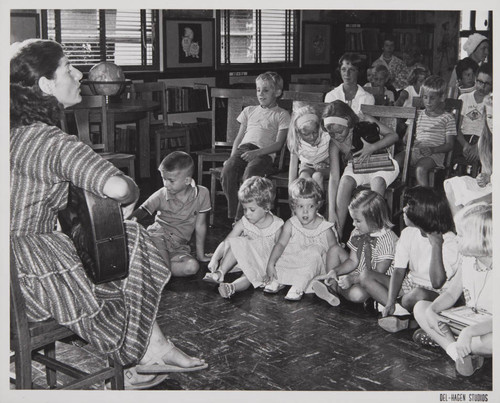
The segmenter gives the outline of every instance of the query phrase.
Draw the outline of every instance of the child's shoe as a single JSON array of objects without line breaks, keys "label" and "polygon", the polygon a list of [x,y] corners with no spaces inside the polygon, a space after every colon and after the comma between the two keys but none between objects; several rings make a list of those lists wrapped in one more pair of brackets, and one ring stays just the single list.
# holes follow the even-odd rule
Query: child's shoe
[{"label": "child's shoe", "polygon": [[312,282],[312,290],[314,291],[315,295],[329,303],[332,306],[337,306],[341,303],[338,297],[333,291],[333,290],[322,282],[317,280]]},{"label": "child's shoe", "polygon": [[282,284],[275,280],[272,280],[270,283],[265,286],[263,291],[267,293],[271,293],[273,294],[277,293],[286,286]]},{"label": "child's shoe", "polygon": [[202,280],[213,284],[218,284],[222,282],[224,278],[224,276],[222,272],[218,270],[216,271],[207,273]]},{"label": "child's shoe", "polygon": [[434,347],[439,347],[439,344],[432,339],[423,329],[417,329],[413,334],[412,338],[414,342],[423,346]]},{"label": "child's shoe", "polygon": [[393,333],[395,333],[408,328],[409,323],[409,319],[402,319],[396,316],[388,316],[386,317],[380,318],[378,321],[379,326],[381,327],[388,332]]},{"label": "child's shoe", "polygon": [[286,300],[293,301],[299,301],[302,297],[304,293],[304,292],[300,290],[293,286],[292,286],[285,297]]},{"label": "child's shoe", "polygon": [[484,357],[470,354],[465,357],[463,357],[463,361],[459,359],[456,360],[456,370],[460,375],[465,376],[470,376],[484,365]]},{"label": "child's shoe", "polygon": [[230,298],[235,292],[235,287],[233,283],[221,283],[218,288],[219,294],[224,298]]},{"label": "child's shoe", "polygon": [[363,302],[363,307],[365,311],[366,312],[372,315],[377,315],[378,313],[377,305],[379,304],[372,298],[370,296],[368,299]]}]

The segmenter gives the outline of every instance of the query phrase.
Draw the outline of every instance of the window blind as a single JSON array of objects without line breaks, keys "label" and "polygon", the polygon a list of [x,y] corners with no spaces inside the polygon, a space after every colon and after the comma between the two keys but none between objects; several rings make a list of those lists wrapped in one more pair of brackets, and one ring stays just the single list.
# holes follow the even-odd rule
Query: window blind
[{"label": "window blind", "polygon": [[90,66],[104,60],[113,62],[123,67],[155,67],[155,60],[159,58],[154,56],[156,38],[155,31],[155,26],[157,19],[157,11],[151,10],[121,10],[47,10],[47,37],[60,42],[63,46],[68,57],[73,64],[80,66]]},{"label": "window blind", "polygon": [[294,63],[294,49],[296,38],[296,13],[291,10],[225,10],[220,13],[221,41],[220,64],[269,63]]}]

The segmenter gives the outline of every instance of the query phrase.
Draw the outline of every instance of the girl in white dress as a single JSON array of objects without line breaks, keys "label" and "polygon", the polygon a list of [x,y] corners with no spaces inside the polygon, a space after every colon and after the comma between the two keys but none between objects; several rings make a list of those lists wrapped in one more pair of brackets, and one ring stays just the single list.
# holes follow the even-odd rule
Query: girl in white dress
[{"label": "girl in white dress", "polygon": [[[243,208],[244,216],[235,225],[224,241],[218,246],[208,266],[210,272],[205,275],[204,280],[210,282],[219,284],[219,292],[222,297],[229,298],[236,292],[247,290],[251,284],[256,288],[265,286],[266,266],[272,249],[280,234],[283,223],[282,219],[273,215],[270,211],[275,197],[275,190],[270,180],[259,176],[254,176],[244,181],[238,192],[238,197]],[[243,275],[231,283],[223,282],[225,274],[236,268],[243,271]]]},{"label": "girl in white dress", "polygon": [[318,212],[324,200],[322,190],[313,179],[299,178],[289,186],[289,199],[293,215],[284,225],[279,238],[271,253],[267,267],[267,284],[263,291],[270,293],[276,293],[286,285],[292,286],[286,295],[285,299],[295,301],[300,300],[305,292],[312,293],[310,282],[317,276],[326,273],[326,256],[329,249],[333,246],[338,244],[337,235],[332,223],[325,220]]}]

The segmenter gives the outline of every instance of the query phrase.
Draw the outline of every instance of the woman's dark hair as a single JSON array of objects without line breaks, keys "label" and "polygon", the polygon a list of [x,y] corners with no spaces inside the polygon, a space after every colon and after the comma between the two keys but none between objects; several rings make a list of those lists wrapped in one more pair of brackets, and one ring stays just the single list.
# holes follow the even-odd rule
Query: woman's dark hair
[{"label": "woman's dark hair", "polygon": [[403,198],[403,204],[406,208],[405,213],[410,220],[417,226],[427,233],[437,232],[443,234],[450,231],[454,231],[454,225],[453,216],[451,211],[444,191],[437,190],[429,187],[417,186],[405,190]]},{"label": "woman's dark hair", "polygon": [[54,96],[44,94],[39,87],[39,80],[42,76],[52,80],[64,54],[61,45],[56,42],[48,40],[36,40],[21,44],[16,54],[11,57],[10,64],[10,128],[38,122],[43,122],[54,126],[59,120],[62,107]]},{"label": "woman's dark hair", "polygon": [[478,75],[481,73],[488,75],[492,78],[492,82],[493,84],[492,65],[489,63],[482,63],[477,70],[476,75]]},{"label": "woman's dark hair", "polygon": [[359,122],[359,118],[349,105],[340,100],[335,100],[325,106],[322,115],[321,125],[321,129],[326,132],[327,131],[323,120],[324,118],[332,116],[344,118],[348,120],[349,129],[353,127]]}]

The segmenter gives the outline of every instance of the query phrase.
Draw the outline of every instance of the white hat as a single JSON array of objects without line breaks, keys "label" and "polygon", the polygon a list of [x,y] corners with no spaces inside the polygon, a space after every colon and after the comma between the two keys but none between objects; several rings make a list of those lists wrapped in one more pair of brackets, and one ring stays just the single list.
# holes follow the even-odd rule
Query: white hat
[{"label": "white hat", "polygon": [[464,51],[466,51],[469,57],[474,52],[481,43],[485,41],[488,41],[488,38],[480,34],[476,33],[473,34],[469,36],[469,37],[463,46]]}]

